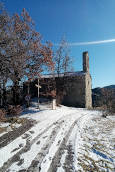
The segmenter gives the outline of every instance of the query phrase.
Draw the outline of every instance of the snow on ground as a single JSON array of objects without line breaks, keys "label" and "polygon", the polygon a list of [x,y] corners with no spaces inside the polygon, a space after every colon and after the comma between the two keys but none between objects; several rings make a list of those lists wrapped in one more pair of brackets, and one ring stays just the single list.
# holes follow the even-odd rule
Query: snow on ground
[{"label": "snow on ground", "polygon": [[[79,148],[75,147],[78,159],[77,157],[77,164],[75,160],[76,169],[78,170],[85,171],[104,171],[111,172],[115,171],[115,128],[115,118],[111,116],[112,117],[103,118],[99,116],[94,116],[91,120],[86,123],[88,124],[84,126],[82,130],[81,139],[80,143]],[[78,141],[76,140],[77,141],[76,145],[78,145]]]},{"label": "snow on ground", "polygon": [[0,125],[0,129],[1,133],[0,131],[0,137],[6,133],[7,133],[8,128],[10,124],[9,123],[5,123],[1,122]]},{"label": "snow on ground", "polygon": [[55,110],[51,110],[48,106],[41,105],[40,110],[36,108],[37,103],[33,101],[32,107],[25,111],[20,118],[26,118],[31,119],[37,122],[28,130],[6,145],[0,148],[0,172],[16,172],[20,171],[35,172],[59,172],[92,171],[115,171],[115,144],[114,146],[115,138],[115,118],[113,117],[101,118],[101,112],[97,111],[67,107],[63,106],[59,107]]},{"label": "snow on ground", "polygon": [[15,123],[12,124],[8,122],[1,122],[0,125],[1,132],[0,133],[0,137],[5,134],[9,132],[9,131],[13,131],[13,129],[18,128],[23,124],[19,123],[21,124]]}]

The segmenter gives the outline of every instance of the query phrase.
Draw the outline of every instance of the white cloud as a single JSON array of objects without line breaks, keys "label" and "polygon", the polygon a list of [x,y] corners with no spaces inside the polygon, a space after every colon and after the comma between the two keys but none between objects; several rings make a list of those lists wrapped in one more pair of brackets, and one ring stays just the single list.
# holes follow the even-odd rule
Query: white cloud
[{"label": "white cloud", "polygon": [[[115,39],[110,39],[108,40],[102,40],[96,41],[84,42],[80,42],[68,43],[69,46],[78,46],[87,45],[91,45],[102,44],[115,42]],[[53,45],[58,46],[60,44],[55,44]]]}]

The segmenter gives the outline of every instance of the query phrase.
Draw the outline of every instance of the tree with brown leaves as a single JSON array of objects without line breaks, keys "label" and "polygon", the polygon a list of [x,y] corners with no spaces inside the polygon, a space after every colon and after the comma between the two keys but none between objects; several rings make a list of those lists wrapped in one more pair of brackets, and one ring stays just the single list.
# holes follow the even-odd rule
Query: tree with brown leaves
[{"label": "tree with brown leaves", "polygon": [[[23,9],[23,10],[20,17],[17,13],[10,18],[8,15],[9,21],[8,26],[8,30],[9,31],[5,30],[8,34],[8,36],[6,36],[7,40],[9,36],[10,40],[11,41],[6,40],[5,47],[1,48],[3,43],[1,38],[0,40],[0,44],[2,42],[0,45],[0,53],[2,53],[4,57],[3,64],[4,64],[8,61],[4,59],[6,58],[8,59],[9,68],[8,69],[9,73],[8,75],[10,79],[13,83],[13,100],[14,104],[19,104],[19,91],[20,83],[26,79],[30,80],[36,77],[40,77],[41,72],[43,72],[45,66],[46,67],[52,69],[53,67],[51,44],[52,43],[46,43],[46,45],[42,44],[41,40],[41,36],[39,32],[36,32],[34,26],[33,22],[31,18],[25,9]],[[5,76],[4,72],[1,76]],[[1,35],[3,35],[2,32]]]},{"label": "tree with brown leaves", "polygon": [[0,4],[0,105],[3,106],[1,105],[5,104],[6,96],[6,90],[5,85],[9,77],[9,67],[10,69],[9,57],[7,56],[5,51],[7,46],[8,46],[11,41],[11,38],[9,34],[9,23],[10,19],[2,4]]}]

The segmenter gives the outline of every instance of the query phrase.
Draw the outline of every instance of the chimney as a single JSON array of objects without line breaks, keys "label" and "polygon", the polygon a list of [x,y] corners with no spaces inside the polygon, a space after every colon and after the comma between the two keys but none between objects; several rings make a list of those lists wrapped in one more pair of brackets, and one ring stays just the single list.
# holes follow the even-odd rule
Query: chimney
[{"label": "chimney", "polygon": [[83,72],[85,72],[89,73],[89,59],[88,52],[83,52]]}]

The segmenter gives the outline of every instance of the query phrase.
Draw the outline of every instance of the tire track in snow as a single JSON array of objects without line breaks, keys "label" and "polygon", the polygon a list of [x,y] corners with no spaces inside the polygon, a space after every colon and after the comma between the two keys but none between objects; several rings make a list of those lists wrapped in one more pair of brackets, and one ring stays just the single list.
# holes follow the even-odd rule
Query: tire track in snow
[{"label": "tire track in snow", "polygon": [[27,121],[22,125],[24,126],[21,126],[13,131],[9,131],[9,132],[0,137],[0,148],[2,148],[6,146],[11,142],[21,135],[22,135],[28,130],[33,127],[33,125],[37,122],[30,120],[32,121],[29,120]]},{"label": "tire track in snow", "polygon": [[[49,150],[53,143],[58,133],[60,128],[65,128],[63,127],[68,125],[66,123],[68,120],[66,121],[64,121],[65,117],[63,117],[60,122],[61,123],[57,123],[56,121],[57,125],[53,130],[51,134],[48,139],[47,139],[45,144],[43,145],[42,146],[40,152],[38,149],[39,153],[38,154],[32,162],[29,168],[27,169],[23,169],[23,171],[30,172],[30,171],[32,172],[36,172],[40,171],[41,167],[41,163],[42,163],[44,158],[49,152]],[[69,116],[69,121],[70,121],[71,116],[69,115],[65,115],[68,116]]]},{"label": "tire track in snow", "polygon": [[[65,147],[63,147],[67,144],[65,144],[67,141],[75,124],[76,124],[76,121],[78,120],[78,116],[77,116],[77,120],[76,119],[75,121],[76,112],[75,112],[71,114],[70,113],[69,118],[66,118],[65,121],[65,125],[63,129],[62,127],[57,135],[55,140],[53,144],[52,143],[50,150],[49,148],[49,153],[47,154],[43,160],[42,164],[41,162],[41,167],[40,171],[43,172],[55,172],[59,163],[61,156],[64,153],[62,153]],[[38,168],[37,172],[39,170]]]},{"label": "tire track in snow", "polygon": [[[80,117],[76,120],[74,122],[71,126],[62,142],[59,148],[55,154],[55,156],[53,158],[52,163],[51,163],[49,168],[48,171],[49,172],[57,172],[59,167],[61,167],[59,166],[63,167],[63,171],[74,172],[75,172],[75,168],[73,162],[74,164],[74,153],[76,153],[72,150],[74,150],[73,146],[69,140],[72,133],[73,129],[77,129],[77,124],[83,117],[84,119],[84,116],[88,115],[86,114]],[[61,164],[61,159],[64,159],[64,160],[63,164]],[[64,155],[65,153],[66,151],[66,153],[65,157]],[[74,136],[75,138],[75,134],[74,132]],[[62,167],[61,170],[58,171],[62,171]],[[63,158],[63,155],[64,157],[66,158]]]},{"label": "tire track in snow", "polygon": [[[41,153],[43,152],[41,150],[44,144],[44,149],[46,149],[46,147],[52,134],[53,134],[53,132],[56,128],[58,131],[58,129],[61,125],[61,123],[58,123],[58,125],[57,123],[55,127],[55,124],[38,139],[40,140],[37,140],[32,144],[30,149],[26,152],[20,155],[20,159],[17,163],[16,161],[13,165],[12,163],[11,167],[7,170],[16,171],[15,169],[18,169],[18,171],[27,171],[28,168],[31,167],[35,166],[37,162],[34,164],[35,161],[34,161],[36,157],[38,154],[38,152]],[[31,169],[33,168],[29,169],[28,171],[30,172],[31,171],[35,171]]]},{"label": "tire track in snow", "polygon": [[53,130],[51,134],[46,141],[46,142],[41,149],[34,160],[32,162],[30,166],[27,170],[27,172],[34,171],[34,172],[38,172],[39,169],[39,172],[41,168],[41,164],[43,160],[46,155],[47,153],[48,155],[48,152],[57,135],[57,133],[58,133],[60,128],[61,128],[63,124],[61,124],[65,121],[63,121],[59,123]]},{"label": "tire track in snow", "polygon": [[[63,139],[62,143],[61,143],[59,148],[55,154],[55,155],[52,160],[52,161],[48,170],[48,172],[56,172],[58,168],[60,165],[60,160],[63,154],[64,154],[64,150],[67,150],[67,148],[66,144],[73,129],[73,127],[76,125],[77,119],[71,126],[66,135]],[[71,162],[72,164],[72,161]]]},{"label": "tire track in snow", "polygon": [[[66,115],[60,118],[56,121],[54,122],[45,129],[39,134],[31,141],[30,142],[29,138],[27,138],[26,143],[26,145],[13,156],[9,159],[8,158],[7,163],[6,161],[0,169],[0,171],[5,172],[6,172],[7,169],[14,163],[20,161],[20,156],[24,153],[30,150],[32,145],[35,143],[33,142],[35,142],[45,133],[54,125],[65,119],[65,117],[69,116],[69,114]],[[39,126],[39,123],[38,124]]]},{"label": "tire track in snow", "polygon": [[[63,167],[64,171],[68,171],[69,169],[69,172],[76,172],[75,165],[74,167],[75,155],[75,148],[76,144],[75,146],[76,138],[76,133],[77,133],[79,129],[78,124],[81,120],[84,120],[82,119],[88,115],[86,114],[84,115],[83,115],[76,121],[76,125],[74,125],[73,129],[67,142],[67,151],[65,159],[65,162],[62,164],[60,165]],[[61,163],[61,160],[60,161]]]},{"label": "tire track in snow", "polygon": [[19,152],[18,152],[6,162],[4,164],[0,169],[0,171],[4,172],[14,163],[20,161],[20,157],[23,153],[28,152],[31,148],[31,147],[34,143],[35,142],[45,133],[55,124],[52,124],[49,126],[42,132],[38,135],[30,142],[28,138],[27,137],[26,144]]}]

